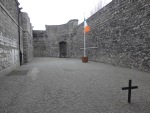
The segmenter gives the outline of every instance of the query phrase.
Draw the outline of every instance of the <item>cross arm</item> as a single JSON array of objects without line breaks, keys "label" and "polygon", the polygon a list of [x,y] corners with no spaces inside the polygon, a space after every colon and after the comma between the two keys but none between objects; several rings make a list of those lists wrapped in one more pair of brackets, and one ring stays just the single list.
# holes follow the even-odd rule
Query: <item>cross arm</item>
[{"label": "cross arm", "polygon": [[122,90],[128,90],[130,88],[128,87],[123,87]]},{"label": "cross arm", "polygon": [[137,87],[139,86],[133,86],[131,87],[123,87],[122,90],[135,89],[139,88]]},{"label": "cross arm", "polygon": [[139,87],[137,86],[132,86],[131,89],[137,89]]}]

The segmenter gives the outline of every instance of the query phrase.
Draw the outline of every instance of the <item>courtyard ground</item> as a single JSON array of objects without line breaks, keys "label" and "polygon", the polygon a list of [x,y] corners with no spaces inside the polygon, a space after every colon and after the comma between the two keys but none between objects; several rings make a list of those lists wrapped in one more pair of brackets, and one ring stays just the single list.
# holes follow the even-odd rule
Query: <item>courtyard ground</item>
[{"label": "courtyard ground", "polygon": [[[15,70],[11,73],[7,75],[0,78],[0,113],[150,113],[150,73],[142,72],[135,70],[117,67],[105,64],[93,62],[86,63],[82,63],[80,59],[50,58],[34,58],[30,63],[22,66]],[[128,86],[129,79],[132,79],[133,85],[136,86],[136,85],[140,88],[132,90],[132,98],[130,104],[127,103],[127,99],[128,91],[122,91],[122,87]]]}]

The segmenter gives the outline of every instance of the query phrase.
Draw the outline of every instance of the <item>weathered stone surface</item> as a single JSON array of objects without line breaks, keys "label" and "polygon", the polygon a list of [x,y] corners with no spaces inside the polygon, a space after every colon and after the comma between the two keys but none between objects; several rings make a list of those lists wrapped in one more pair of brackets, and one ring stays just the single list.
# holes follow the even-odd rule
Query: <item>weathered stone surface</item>
[{"label": "weathered stone surface", "polygon": [[61,42],[65,42],[67,47],[66,49],[66,53],[65,57],[69,57],[72,50],[70,49],[71,45],[71,41],[70,37],[73,35],[74,31],[73,31],[75,26],[76,27],[78,24],[78,20],[74,19],[75,20],[70,20],[67,24],[59,25],[46,25],[46,31],[41,31],[39,30],[33,31],[34,47],[34,54],[35,58],[37,55],[38,57],[41,56],[45,56],[58,57],[62,56],[60,54],[60,50],[61,52],[59,45],[60,47]]},{"label": "weathered stone surface", "polygon": [[34,44],[33,42],[34,50],[34,56],[39,57],[43,56],[47,56],[48,52],[47,48],[48,50],[48,42],[50,41],[47,40],[45,34],[46,36],[46,32],[41,30],[34,30],[33,33],[33,40]]},{"label": "weathered stone surface", "polygon": [[[21,16],[25,13],[19,14],[18,7],[19,4],[17,0],[0,0],[0,75],[4,75],[6,74],[18,66],[19,66],[20,61],[20,57],[19,54],[21,50],[21,53],[25,56],[22,56],[22,63],[25,63],[31,60],[33,55],[32,56],[33,51],[32,42],[32,29],[29,18],[26,13],[25,16]],[[19,36],[20,38],[20,50],[19,52]],[[20,20],[18,23],[18,16],[19,15]],[[22,27],[17,27],[20,25],[22,25]],[[24,48],[28,47],[27,50]],[[23,21],[25,19],[28,21]],[[30,43],[28,43],[29,41],[30,39]],[[27,28],[25,27],[26,25],[27,27]],[[27,42],[26,40],[27,38]],[[26,52],[27,51],[29,52]]]},{"label": "weathered stone surface", "polygon": [[[89,18],[87,21],[91,27],[91,31],[88,33],[86,35],[87,46],[95,46],[99,48],[97,49],[88,49],[87,54],[90,60],[102,62],[118,66],[133,68],[140,69],[138,70],[150,71],[150,66],[148,63],[150,59],[150,34],[149,29],[150,31],[149,23],[150,25],[150,16],[148,16],[150,11],[150,1],[145,0],[141,0],[129,2],[128,0],[123,0],[125,1],[116,2],[118,1],[113,1],[108,5],[98,12]],[[78,35],[75,37],[77,42],[78,41],[80,36]],[[76,50],[80,48],[76,47]],[[80,51],[80,54],[82,54],[82,51]],[[78,58],[78,55],[74,56]]]},{"label": "weathered stone surface", "polygon": [[[106,63],[118,66],[141,70],[144,71],[150,71],[150,0],[113,0],[112,2],[90,17],[87,20],[88,25],[91,27],[91,31],[86,34],[86,43],[87,47],[98,47],[94,49],[87,49],[87,55],[89,58],[89,60]],[[48,56],[59,57],[59,42],[63,41],[67,43],[67,57],[81,58],[83,55],[83,49],[83,22],[81,24],[72,28],[68,30],[68,24],[57,26],[46,26],[46,34],[48,37],[45,42],[49,42],[49,46],[46,46]]]},{"label": "weathered stone surface", "polygon": [[16,21],[17,23],[18,21],[18,7],[17,7],[19,4],[18,0],[0,0],[0,2],[7,10]]},{"label": "weathered stone surface", "polygon": [[[15,14],[13,15],[13,18],[16,18],[13,20],[10,16],[9,14],[11,14],[13,11],[16,11],[17,8],[18,7],[17,4],[14,4],[15,2],[14,0],[12,1],[12,4],[14,4],[14,5],[9,5],[10,4],[10,1],[6,1],[6,2],[3,1],[2,3],[4,4],[4,6],[2,4],[0,4],[0,71],[4,70],[5,69],[13,67],[13,66],[16,67],[16,65],[18,65],[19,64],[19,51],[18,50],[19,37],[18,37],[18,25],[16,23],[17,22],[17,19],[16,22],[14,20],[18,18],[17,14],[18,15],[18,12],[15,13]],[[8,10],[6,10],[3,7],[6,6],[6,9],[8,9]],[[11,9],[12,11],[9,13],[9,10]],[[10,8],[8,9],[8,6],[10,6]],[[1,2],[0,2],[1,3]],[[12,7],[11,7],[12,6]],[[9,13],[9,14],[8,13]]]},{"label": "weathered stone surface", "polygon": [[21,14],[21,25],[23,29],[23,54],[24,58],[23,56],[24,63],[27,63],[31,61],[33,57],[33,38],[32,33],[33,35],[32,30],[32,26],[30,22],[30,19],[27,13],[23,12]]}]

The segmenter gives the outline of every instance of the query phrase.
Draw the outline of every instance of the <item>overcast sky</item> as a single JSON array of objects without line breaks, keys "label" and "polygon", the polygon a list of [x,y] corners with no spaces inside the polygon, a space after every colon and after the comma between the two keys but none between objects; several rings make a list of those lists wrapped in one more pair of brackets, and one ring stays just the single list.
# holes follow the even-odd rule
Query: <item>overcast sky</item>
[{"label": "overcast sky", "polygon": [[[63,24],[67,23],[70,19],[78,19],[80,24],[83,20],[84,18],[84,14],[85,12],[85,17],[89,17],[90,13],[100,1],[101,0],[18,0],[20,3],[20,7],[23,7],[22,11],[25,12],[27,12],[30,18],[31,22],[34,27],[33,29],[38,30],[43,30],[45,29],[45,25],[56,25]],[[105,5],[111,1],[112,0],[102,0],[103,5]]]}]

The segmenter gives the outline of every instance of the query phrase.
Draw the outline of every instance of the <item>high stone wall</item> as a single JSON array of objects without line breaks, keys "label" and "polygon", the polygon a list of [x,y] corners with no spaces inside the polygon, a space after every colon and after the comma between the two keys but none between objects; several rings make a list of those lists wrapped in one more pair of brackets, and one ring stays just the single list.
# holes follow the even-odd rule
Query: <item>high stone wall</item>
[{"label": "high stone wall", "polygon": [[[121,1],[117,0],[114,0],[109,4],[105,7],[89,18],[88,17],[87,22],[91,28],[90,32],[86,34],[86,45],[89,47],[99,47],[96,49],[88,49],[87,52],[87,56],[88,56],[90,60],[101,62],[118,66],[124,67],[133,68],[145,71],[150,71],[150,1],[146,0],[138,0],[134,1],[126,0]],[[75,57],[79,58],[83,56],[83,50],[79,49],[84,46],[83,45],[83,32],[83,22],[78,28],[77,33],[74,37],[75,44],[73,44],[73,51],[76,53],[71,57]]]},{"label": "high stone wall", "polygon": [[[19,15],[18,6],[19,4],[17,0],[0,0],[0,76],[5,75],[17,67],[20,63],[20,52],[21,51],[22,55],[23,53],[22,60],[23,58],[22,63],[26,63],[25,59],[27,55],[28,51],[26,54],[25,52],[25,48],[30,48],[28,47],[29,45],[27,43],[25,47],[24,41],[25,43],[25,38],[29,39],[30,36],[30,38],[32,43],[32,30],[30,29],[29,36],[27,35],[25,36],[26,31],[29,31],[24,28],[22,28],[23,24],[24,26],[28,25],[27,26],[31,23],[28,21],[24,21],[23,22],[21,12]],[[29,50],[32,51],[30,54],[31,57],[33,53],[32,48],[32,44],[31,42],[30,46],[31,48],[27,50]],[[20,38],[20,50],[19,52],[19,36]],[[18,14],[20,19],[19,24],[18,22]],[[27,16],[24,18],[28,18]],[[28,57],[27,61],[29,59]],[[31,24],[30,27],[31,28]],[[31,58],[30,56],[30,60]],[[19,35],[20,33],[20,36]]]},{"label": "high stone wall", "polygon": [[[18,44],[19,40],[18,33],[18,15],[18,11],[13,15],[10,14],[13,12],[15,12],[18,6],[18,5],[15,0],[9,1],[3,1],[1,0],[0,3],[0,75],[2,75],[13,69],[17,66],[19,65],[19,55]],[[6,5],[6,9],[5,7]],[[10,10],[11,8],[11,12]],[[3,4],[5,5],[2,5]]]},{"label": "high stone wall", "polygon": [[18,7],[17,7],[19,4],[18,0],[0,0],[0,2],[6,9],[14,19],[17,23],[18,21]]},{"label": "high stone wall", "polygon": [[23,12],[21,12],[21,25],[23,29],[23,52],[24,60],[23,58],[24,62],[24,63],[28,63],[32,60],[33,56],[33,39],[32,24],[30,23],[30,19],[27,13]]}]

